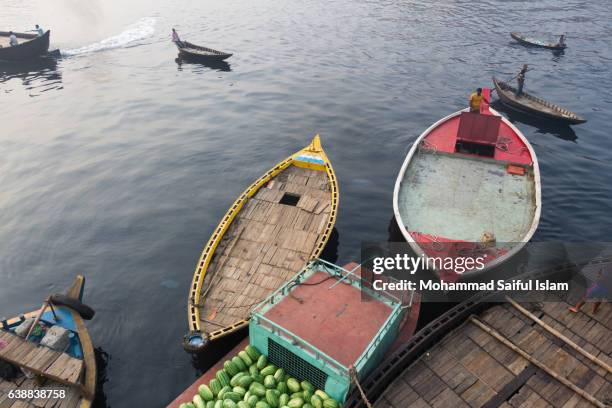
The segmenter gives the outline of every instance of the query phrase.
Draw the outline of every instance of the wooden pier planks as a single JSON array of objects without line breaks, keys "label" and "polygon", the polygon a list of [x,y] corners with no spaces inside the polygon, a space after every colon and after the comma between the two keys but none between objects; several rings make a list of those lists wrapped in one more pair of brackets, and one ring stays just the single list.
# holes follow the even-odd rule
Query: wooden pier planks
[{"label": "wooden pier planks", "polygon": [[[202,295],[199,300],[200,320],[213,330],[229,326],[240,320],[247,319],[251,308],[297,273],[309,260],[328,222],[331,209],[330,183],[326,172],[293,166],[284,170],[246,202],[219,244],[205,278]],[[286,193],[299,195],[299,201],[294,205],[280,204],[281,200]]]},{"label": "wooden pier planks", "polygon": [[[465,323],[449,334],[402,373],[373,405],[378,408],[400,408],[416,406],[433,407],[572,407],[595,406],[579,394],[583,392],[606,406],[612,406],[612,375],[604,368],[591,360],[509,304],[504,304],[484,311],[478,318],[522,350],[581,391],[577,393],[486,332],[470,323]],[[520,303],[523,307],[554,329],[596,357],[609,364],[612,351],[610,320],[612,315],[612,305],[604,302],[595,316],[591,312],[591,306],[587,304],[579,314],[572,314],[567,309],[570,305],[560,298],[540,303]]]}]

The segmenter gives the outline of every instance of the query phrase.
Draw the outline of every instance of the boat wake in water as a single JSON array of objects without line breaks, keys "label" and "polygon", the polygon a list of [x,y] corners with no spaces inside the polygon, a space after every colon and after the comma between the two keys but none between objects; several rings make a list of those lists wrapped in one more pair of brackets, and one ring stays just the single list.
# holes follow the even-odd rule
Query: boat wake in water
[{"label": "boat wake in water", "polygon": [[62,56],[72,56],[85,54],[119,48],[122,48],[149,37],[153,34],[156,21],[156,19],[152,17],[146,17],[148,18],[143,18],[131,25],[124,31],[119,34],[89,45],[79,48],[62,51]]}]

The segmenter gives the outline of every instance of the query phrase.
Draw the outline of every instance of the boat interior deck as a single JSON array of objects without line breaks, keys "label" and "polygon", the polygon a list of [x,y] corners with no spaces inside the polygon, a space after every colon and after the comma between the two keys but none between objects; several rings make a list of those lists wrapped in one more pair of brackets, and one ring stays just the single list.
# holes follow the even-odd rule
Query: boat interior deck
[{"label": "boat interior deck", "polygon": [[208,332],[226,327],[247,318],[252,308],[295,275],[310,259],[329,221],[331,210],[331,196],[329,180],[326,172],[298,167],[291,165],[280,173],[246,202],[230,226],[216,250],[214,257],[207,271],[200,301],[200,317]]},{"label": "boat interior deck", "polygon": [[409,232],[415,232],[467,242],[480,242],[485,232],[493,233],[497,241],[507,243],[520,242],[532,225],[535,209],[535,196],[533,178],[527,174],[523,175],[510,174],[507,170],[504,162],[463,155],[450,155],[443,152],[434,152],[427,150],[420,150],[415,155],[404,175],[398,199],[399,208],[403,222]]},{"label": "boat interior deck", "polygon": [[284,298],[265,313],[265,317],[306,341],[329,356],[347,367],[354,364],[384,324],[392,310],[386,303],[367,297],[357,288],[347,283],[336,284],[338,279],[329,279],[328,273],[316,272],[303,283],[291,291],[291,295]]},{"label": "boat interior deck", "polygon": [[[30,380],[22,375],[13,380],[0,379],[0,407],[4,408],[31,407],[77,407],[82,397],[78,390],[81,385],[80,381],[84,370],[84,362],[69,355],[28,341],[12,333],[0,329],[0,360],[11,363],[38,375]],[[9,392],[18,390],[64,390],[64,399],[51,395],[47,398],[23,398],[9,397]]]},{"label": "boat interior deck", "polygon": [[[483,312],[476,318],[550,370],[545,370],[523,356],[470,320],[457,328],[405,370],[387,389],[374,405],[378,408],[433,407],[591,407],[595,405],[580,394],[584,392],[606,407],[612,405],[612,373],[584,356],[507,302]],[[612,303],[603,303],[597,313],[593,315],[591,305],[586,304],[578,314],[568,312],[569,304],[562,298],[556,297],[544,302],[520,304],[545,323],[608,365],[612,364]],[[551,374],[560,376],[583,391],[574,391]]]}]

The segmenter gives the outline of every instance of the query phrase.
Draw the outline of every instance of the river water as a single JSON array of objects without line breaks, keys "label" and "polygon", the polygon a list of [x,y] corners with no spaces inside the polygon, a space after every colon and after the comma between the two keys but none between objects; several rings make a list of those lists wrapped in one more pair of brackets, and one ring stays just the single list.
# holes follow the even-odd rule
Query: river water
[{"label": "river water", "polygon": [[[526,89],[579,113],[589,122],[569,128],[510,113],[510,117],[530,140],[539,158],[542,175],[543,211],[536,241],[610,241],[612,226],[612,139],[607,122],[612,106],[610,9],[607,0],[581,1],[396,1],[296,0],[278,1],[74,0],[3,0],[0,12],[1,29],[25,30],[37,23],[52,30],[52,48],[60,48],[64,57],[52,63],[25,67],[0,67],[0,316],[11,316],[37,307],[47,294],[63,290],[78,272],[88,277],[85,299],[98,313],[89,325],[95,344],[107,354],[106,379],[97,402],[98,406],[163,406],[193,381],[198,372],[179,345],[186,328],[187,289],[200,251],[226,209],[246,186],[275,163],[305,145],[318,132],[337,173],[340,185],[337,260],[341,264],[358,258],[361,241],[386,241],[392,213],[392,189],[398,170],[413,140],[434,121],[465,106],[470,92],[478,86],[491,86],[490,77],[511,78],[525,62],[534,68],[527,76]],[[172,26],[187,40],[234,53],[227,66],[213,68],[176,62],[176,50],[169,40]],[[567,33],[568,50],[561,56],[546,50],[526,48],[510,41],[510,30],[538,33]]]}]

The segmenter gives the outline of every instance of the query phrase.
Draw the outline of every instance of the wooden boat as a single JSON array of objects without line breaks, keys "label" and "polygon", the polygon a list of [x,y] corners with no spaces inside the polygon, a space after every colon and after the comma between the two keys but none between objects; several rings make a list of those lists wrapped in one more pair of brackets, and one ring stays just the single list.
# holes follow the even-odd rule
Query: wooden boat
[{"label": "wooden boat", "polygon": [[184,41],[180,42],[175,42],[176,45],[179,51],[179,56],[186,59],[205,61],[222,61],[232,56],[233,54],[224,52],[209,48],[200,46]]},{"label": "wooden boat", "polygon": [[404,300],[391,293],[371,290],[371,284],[367,277],[361,277],[362,267],[354,262],[341,267],[319,260],[314,260],[284,286],[255,308],[249,329],[249,337],[243,340],[174,400],[167,408],[181,408],[182,404],[190,402],[202,384],[208,384],[224,366],[224,362],[229,360],[250,344],[254,345],[273,363],[300,381],[306,380],[340,400],[346,397],[353,384],[349,377],[348,368],[353,363],[360,377],[366,376],[384,356],[388,356],[409,340],[415,330],[419,314],[420,298],[417,293],[407,291],[400,294]]},{"label": "wooden boat", "polygon": [[[528,293],[523,300],[513,294],[501,304],[482,294],[458,305],[427,325],[413,336],[412,340],[388,358],[361,384],[369,402],[375,407],[395,408],[416,407],[529,407],[543,406],[557,408],[573,406],[610,407],[612,402],[612,370],[609,357],[612,353],[612,303],[604,302],[597,313],[593,314],[590,306],[575,315],[567,310],[581,294],[575,293],[570,289],[570,293],[562,292],[556,294]],[[366,404],[359,393],[353,393],[343,408],[365,408]]]},{"label": "wooden boat", "polygon": [[14,33],[19,40],[19,44],[16,46],[10,46],[9,41],[9,32],[0,31],[0,60],[7,61],[21,61],[36,58],[47,54],[49,48],[50,36],[50,29],[44,35],[40,36],[36,34],[24,33]]},{"label": "wooden boat", "polygon": [[501,101],[509,107],[522,112],[560,121],[571,124],[579,124],[584,123],[587,121],[573,112],[525,92],[520,96],[516,95],[517,90],[508,84],[493,78],[493,82],[498,95]]},{"label": "wooden boat", "polygon": [[[42,309],[0,322],[0,364],[4,377],[0,377],[0,407],[49,407],[53,406],[86,408],[91,407],[95,394],[97,372],[93,345],[83,319],[93,317],[93,311],[81,303],[85,280],[82,276],[77,276],[65,295],[54,295],[50,297],[51,307],[46,302]],[[49,347],[45,339],[58,329],[65,335],[64,340],[68,338],[59,351],[57,346]]]},{"label": "wooden boat", "polygon": [[558,43],[548,43],[542,40],[534,38],[528,37],[520,33],[516,32],[511,32],[511,37],[520,43],[526,45],[540,47],[548,49],[561,51],[566,48],[566,44],[559,45]]},{"label": "wooden boat", "polygon": [[[424,131],[414,143],[405,160],[396,181],[393,199],[394,214],[401,232],[413,251],[427,261],[427,266],[445,280],[456,280],[463,276],[487,270],[504,262],[516,254],[533,235],[539,223],[541,205],[540,174],[536,155],[525,136],[511,123],[483,102],[480,113],[471,113],[466,109],[442,118]],[[474,259],[481,257],[479,264],[457,268],[455,260],[467,253]],[[490,89],[483,89],[485,100],[490,100]]]},{"label": "wooden boat", "polygon": [[184,339],[183,346],[189,352],[198,352],[204,349],[206,344],[247,326],[251,308],[260,302],[289,279],[311,259],[319,256],[324,248],[334,227],[339,197],[336,176],[317,135],[310,145],[285,159],[264,174],[243,192],[223,218],[205,247],[196,267],[188,299],[188,321],[190,332]]}]

